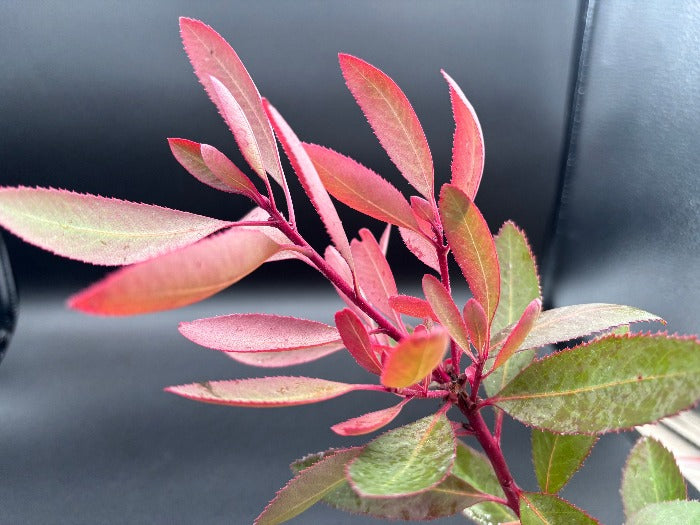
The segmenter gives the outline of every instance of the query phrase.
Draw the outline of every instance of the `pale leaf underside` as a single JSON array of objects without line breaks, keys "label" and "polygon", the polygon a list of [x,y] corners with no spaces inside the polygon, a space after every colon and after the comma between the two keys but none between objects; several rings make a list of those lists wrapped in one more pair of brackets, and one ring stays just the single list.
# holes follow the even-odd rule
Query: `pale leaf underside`
[{"label": "pale leaf underside", "polygon": [[330,343],[326,345],[309,348],[286,351],[264,352],[225,352],[226,356],[234,360],[247,365],[265,368],[272,368],[293,366],[314,361],[344,348],[343,343]]},{"label": "pale leaf underside", "polygon": [[673,501],[648,505],[633,516],[626,523],[626,525],[650,525],[693,524],[700,523],[700,502],[696,501]]},{"label": "pale leaf underside", "polygon": [[420,233],[407,228],[399,228],[399,232],[402,239],[408,250],[416,256],[424,264],[438,272],[440,271],[440,266],[434,245]]},{"label": "pale leaf underside", "polygon": [[339,435],[349,436],[364,435],[375,431],[387,425],[397,417],[403,407],[411,398],[406,398],[398,404],[388,408],[368,413],[362,415],[342,422],[332,426],[331,429]]}]

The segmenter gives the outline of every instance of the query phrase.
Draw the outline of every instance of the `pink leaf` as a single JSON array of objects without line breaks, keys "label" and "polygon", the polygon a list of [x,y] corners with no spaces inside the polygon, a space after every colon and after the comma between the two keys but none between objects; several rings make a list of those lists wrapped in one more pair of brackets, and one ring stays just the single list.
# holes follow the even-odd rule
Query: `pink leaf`
[{"label": "pink leaf", "polygon": [[471,342],[482,356],[483,355],[489,340],[489,329],[487,316],[483,308],[479,302],[472,298],[465,305],[463,312],[464,318]]},{"label": "pink leaf", "polygon": [[313,361],[319,359],[344,348],[342,342],[337,343],[331,343],[327,345],[299,350],[268,352],[225,352],[226,356],[234,360],[250,366],[265,368],[285,367],[297,365]]},{"label": "pink leaf", "polygon": [[[352,287],[353,279],[352,273],[346,260],[340,254],[336,248],[332,246],[328,246],[325,251],[324,258],[326,262],[348,285]],[[338,287],[334,285],[336,291],[345,304],[363,320],[367,324],[373,323],[368,316],[357,307],[352,300],[343,293]]]},{"label": "pink leaf", "polygon": [[388,250],[388,248],[390,237],[392,225],[391,224],[387,224],[381,236],[379,241],[379,245],[383,255],[386,257]]},{"label": "pink leaf", "polygon": [[424,236],[411,230],[404,228],[399,228],[399,233],[407,248],[422,262],[431,268],[439,272],[441,270],[435,248],[431,242],[427,240]]},{"label": "pink leaf", "polygon": [[[239,193],[254,199],[258,194],[257,190],[250,180],[222,153],[212,146],[205,145],[185,139],[171,138],[168,140],[172,153],[181,165],[191,174],[201,182],[221,191]],[[205,148],[207,152],[207,159],[203,158]]]},{"label": "pink leaf", "polygon": [[167,387],[165,391],[200,402],[226,405],[264,408],[310,404],[334,398],[356,390],[367,390],[367,385],[348,384],[314,378],[301,377],[277,376],[271,377],[218,381],[212,381]]},{"label": "pink leaf", "polygon": [[339,342],[341,336],[334,327],[315,321],[271,314],[253,313],[249,314],[233,314],[181,323],[178,328],[182,335],[195,343],[208,348],[222,351],[245,352],[269,352],[307,349]]},{"label": "pink leaf", "polygon": [[434,368],[438,366],[442,360],[449,342],[449,337],[446,331],[440,326],[436,326],[431,332],[413,333],[400,341],[388,354],[383,364],[383,370],[380,378],[382,385],[393,388],[402,388],[410,386],[422,380],[432,372]]},{"label": "pink leaf", "polygon": [[458,85],[446,72],[441,72],[448,83],[456,127],[454,135],[452,163],[452,176],[451,183],[461,189],[473,201],[482,177],[485,155],[483,135],[479,121],[473,108]]},{"label": "pink leaf", "polygon": [[104,315],[131,315],[177,308],[205,299],[238,281],[253,271],[281,248],[262,232],[233,228],[221,234],[208,238],[190,246],[154,259],[120,269],[70,298],[69,307],[88,313]]},{"label": "pink leaf", "polygon": [[495,244],[486,222],[476,206],[465,193],[455,186],[447,184],[442,188],[439,208],[446,236],[453,254],[465,277],[475,299],[480,302],[487,314],[490,323],[493,318],[500,296],[500,269]]},{"label": "pink leaf", "polygon": [[430,224],[434,224],[436,221],[435,210],[432,204],[427,201],[426,200],[416,196],[411,196],[409,200],[410,200],[410,204],[415,215],[422,220]]},{"label": "pink leaf", "polygon": [[352,253],[355,266],[357,280],[368,301],[377,307],[381,312],[390,317],[395,317],[395,313],[389,304],[388,297],[398,294],[397,288],[393,274],[389,265],[372,233],[368,229],[364,228],[360,230],[361,241],[353,240],[351,244]]},{"label": "pink leaf", "polygon": [[358,316],[349,309],[345,309],[335,313],[335,323],[344,344],[357,363],[371,373],[379,375],[381,372],[381,366],[374,351],[373,346],[366,328]]},{"label": "pink leaf", "polygon": [[27,242],[54,253],[68,258],[99,265],[123,265],[146,260],[193,243],[232,223],[153,205],[143,204],[56,189],[17,187],[0,187],[0,225]]},{"label": "pink leaf", "polygon": [[[273,226],[237,226],[238,229],[245,229],[253,231],[258,231],[263,233],[272,240],[281,246],[286,245],[291,246],[292,242],[277,228]],[[292,259],[298,259],[315,268],[315,267],[307,257],[298,251],[293,249],[287,249],[275,253],[265,261],[268,262]],[[256,207],[239,220],[242,222],[249,221],[268,221],[271,217],[266,211],[259,207]]]},{"label": "pink leaf", "polygon": [[390,77],[377,68],[358,58],[345,54],[339,54],[340,66],[348,87],[365,115],[380,142],[394,163],[409,183],[428,199],[433,200],[434,173],[431,154],[424,132],[412,106],[403,92]]},{"label": "pink leaf", "polygon": [[210,77],[215,77],[220,81],[236,100],[249,124],[258,145],[264,168],[284,189],[286,184],[280,165],[278,152],[271,128],[263,109],[260,95],[254,83],[237,54],[225,40],[209,26],[200,21],[187,18],[180,18],[181,35],[186,52],[201,83],[222,114],[224,112]]},{"label": "pink leaf", "polygon": [[497,356],[492,370],[495,370],[505,363],[515,352],[523,342],[532,328],[540,313],[542,304],[540,299],[534,299],[526,308],[522,315],[506,339]]},{"label": "pink leaf", "polygon": [[466,325],[458,309],[449,293],[441,282],[433,276],[427,274],[423,277],[422,284],[424,293],[435,315],[448,332],[454,341],[465,351],[469,352],[469,339]]},{"label": "pink leaf", "polygon": [[404,406],[411,398],[406,398],[396,405],[385,409],[372,412],[350,419],[332,426],[331,430],[340,435],[347,436],[354,436],[367,434],[375,431],[391,423],[398,415]]},{"label": "pink leaf", "polygon": [[409,204],[400,192],[392,185],[376,173],[346,156],[324,147],[305,143],[304,147],[312,160],[325,187],[331,195],[348,206],[378,220],[414,230],[418,230],[418,226]]},{"label": "pink leaf", "polygon": [[415,297],[403,295],[397,295],[389,298],[390,305],[396,312],[413,317],[423,319],[432,319],[438,321],[429,303],[423,299]]},{"label": "pink leaf", "polygon": [[353,263],[349,242],[335,207],[328,194],[311,160],[294,132],[280,114],[266,99],[264,107],[278,137],[304,189],[319,215],[336,247],[352,269]]}]

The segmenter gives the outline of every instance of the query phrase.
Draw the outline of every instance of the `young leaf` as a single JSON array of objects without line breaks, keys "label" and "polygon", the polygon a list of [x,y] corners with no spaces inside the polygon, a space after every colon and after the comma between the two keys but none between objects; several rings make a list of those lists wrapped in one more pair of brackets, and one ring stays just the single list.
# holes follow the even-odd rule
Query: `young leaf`
[{"label": "young leaf", "polygon": [[403,295],[397,295],[389,298],[390,305],[396,312],[413,317],[421,319],[432,319],[437,322],[437,319],[429,303],[423,299],[415,297]]},{"label": "young leaf", "polygon": [[459,86],[445,71],[440,71],[449,85],[450,96],[455,123],[455,129],[452,154],[452,176],[451,183],[462,190],[472,201],[475,197],[481,180],[483,171],[485,154],[483,134],[476,113]]},{"label": "young leaf", "polygon": [[[174,156],[185,169],[202,183],[221,191],[238,193],[248,196],[257,195],[257,190],[250,180],[222,153],[214,147],[184,139],[170,138],[168,142]],[[204,158],[204,148],[207,152],[207,156],[210,166]]]},{"label": "young leaf", "polygon": [[298,350],[267,352],[225,352],[226,356],[234,360],[247,365],[265,368],[272,368],[293,366],[317,360],[339,350],[344,348],[342,342],[330,343],[326,345]]},{"label": "young leaf", "polygon": [[433,200],[434,171],[431,154],[424,132],[412,106],[403,92],[390,77],[374,66],[356,57],[345,54],[339,54],[340,66],[347,85],[366,117],[381,144],[404,177],[422,194],[429,200]]},{"label": "young leaf", "polygon": [[643,437],[637,441],[629,455],[624,469],[621,487],[622,500],[626,516],[629,520],[636,513],[650,504],[676,500],[684,500],[687,496],[685,481],[676,463],[673,454],[657,441],[648,437]]},{"label": "young leaf", "polygon": [[304,147],[309,155],[327,191],[334,197],[350,207],[373,218],[401,227],[418,230],[418,225],[409,204],[400,192],[392,185],[376,173],[346,156],[324,147],[305,143]]},{"label": "young leaf", "polygon": [[103,315],[133,315],[177,308],[202,300],[228,287],[252,272],[279,250],[280,246],[263,233],[257,231],[234,228],[223,233],[203,240],[195,244],[150,260],[120,269],[70,298],[67,304],[72,308],[88,313]]},{"label": "young leaf", "polygon": [[366,328],[360,319],[352,310],[345,309],[335,313],[335,321],[337,329],[341,336],[343,343],[355,360],[364,368],[371,373],[379,375],[381,372],[381,365],[372,347],[372,343]]},{"label": "young leaf", "polygon": [[392,224],[387,224],[379,240],[379,244],[382,254],[386,257],[388,250],[389,241],[391,232]]},{"label": "young leaf", "polygon": [[534,299],[525,310],[518,321],[513,328],[498,353],[493,366],[493,370],[497,369],[501,366],[505,364],[508,359],[513,355],[520,346],[532,328],[541,310],[541,299]]},{"label": "young leaf", "polygon": [[454,433],[451,424],[442,411],[405,426],[390,431],[376,438],[367,445],[359,456],[348,465],[347,472],[348,478],[353,488],[360,496],[379,497],[394,497],[420,493],[436,486],[447,478],[452,468],[456,454]]},{"label": "young leaf", "polygon": [[311,160],[296,135],[288,124],[279,113],[268,101],[263,101],[265,110],[284,149],[304,189],[321,219],[336,247],[352,268],[353,264],[349,242],[341,221],[335,208]]},{"label": "young leaf", "polygon": [[255,521],[255,525],[276,525],[289,520],[303,512],[330,493],[346,482],[344,470],[346,464],[357,456],[362,451],[360,447],[336,451],[331,455],[303,470],[282,489],[277,494]]},{"label": "young leaf", "polygon": [[[611,336],[543,358],[530,365],[511,381],[494,399],[496,405],[523,423],[554,432],[596,434],[625,429],[638,425],[652,422],[690,407],[700,398],[700,343],[694,338],[670,337],[664,334],[655,335]],[[578,370],[585,372],[571,373]]]},{"label": "young leaf", "polygon": [[557,494],[582,465],[597,440],[596,436],[578,435],[563,435],[532,429],[532,455],[537,479],[542,492]]},{"label": "young leaf", "polygon": [[367,434],[375,431],[387,425],[397,417],[403,407],[411,398],[407,398],[396,405],[388,408],[368,413],[345,421],[332,426],[331,430],[340,435],[347,436],[354,436]]},{"label": "young leaf", "polygon": [[218,381],[210,381],[167,387],[165,391],[193,400],[208,403],[225,405],[263,408],[309,404],[327,400],[346,394],[353,391],[368,389],[365,385],[348,384],[314,378],[302,377],[279,376],[271,377]]},{"label": "young leaf", "polygon": [[374,237],[368,229],[362,228],[359,233],[362,241],[353,240],[351,244],[352,256],[354,261],[357,280],[367,299],[389,318],[396,319],[396,314],[389,304],[389,297],[398,294],[396,283],[390,266],[382,253],[379,245]]},{"label": "young leaf", "polygon": [[209,95],[223,115],[224,109],[212,83],[211,77],[217,78],[232,96],[240,107],[249,125],[258,147],[264,169],[285,189],[286,185],[280,165],[279,156],[272,130],[263,109],[260,95],[254,83],[237,54],[225,40],[213,29],[200,21],[187,18],[180,18],[181,35],[186,52],[197,76]]},{"label": "young leaf", "polygon": [[432,204],[426,200],[417,196],[411,196],[409,199],[412,209],[417,218],[429,224],[434,224],[436,220],[435,210]]},{"label": "young leaf", "polygon": [[424,264],[440,273],[440,266],[434,245],[421,234],[407,228],[399,228],[399,232],[402,239],[407,248]]},{"label": "young leaf", "polygon": [[56,254],[72,259],[99,265],[124,265],[151,259],[165,253],[191,244],[232,223],[153,205],[143,204],[56,189],[19,187],[0,187],[0,225],[27,242]]},{"label": "young leaf", "polygon": [[480,354],[483,354],[486,349],[489,331],[488,322],[485,311],[479,302],[472,298],[467,301],[463,310],[463,315],[468,334],[472,344],[476,347]]},{"label": "young leaf", "polygon": [[524,233],[513,223],[509,221],[503,225],[494,239],[499,262],[501,278],[500,299],[491,328],[493,334],[518,321],[519,316],[533,299],[541,298],[539,279],[536,264],[530,247]]},{"label": "young leaf", "polygon": [[522,493],[520,500],[520,520],[523,525],[555,525],[559,524],[576,525],[600,525],[599,522],[568,502],[553,495],[537,493]]},{"label": "young leaf", "polygon": [[271,314],[253,313],[249,314],[233,314],[180,323],[179,330],[182,335],[194,343],[209,348],[222,351],[245,352],[268,352],[302,350],[325,346],[330,344],[339,343],[340,335],[334,327],[315,321]]},{"label": "young leaf", "polygon": [[454,341],[464,350],[469,352],[469,338],[464,320],[459,311],[452,298],[442,283],[432,275],[427,274],[423,276],[422,284],[424,293],[435,315],[448,332]]},{"label": "young leaf", "polygon": [[[341,255],[335,247],[328,245],[324,254],[324,258],[328,265],[350,286],[353,284],[353,275],[347,262]],[[338,287],[334,285],[335,290],[346,305],[368,326],[373,326],[373,321],[360,309],[355,305],[353,301],[344,294]]]},{"label": "young leaf", "polygon": [[691,524],[700,523],[700,502],[696,501],[674,501],[670,502],[656,503],[647,506],[631,517],[626,523],[626,525]]},{"label": "young leaf", "polygon": [[474,297],[484,308],[490,321],[492,320],[499,301],[500,285],[500,275],[498,258],[493,238],[486,222],[474,203],[458,188],[449,184],[442,187],[439,207],[445,233],[455,258],[463,273]]},{"label": "young leaf", "polygon": [[449,342],[449,337],[446,331],[437,325],[430,333],[424,333],[414,332],[399,342],[389,353],[384,363],[380,382],[385,386],[395,388],[402,388],[410,386],[424,379],[442,360]]},{"label": "young leaf", "polygon": [[[621,325],[635,322],[652,321],[663,321],[660,317],[645,311],[628,306],[599,303],[577,305],[561,307],[541,312],[524,341],[519,345],[519,350],[541,347],[550,344],[567,341],[584,337]],[[507,337],[505,329],[492,338],[492,345],[497,345]]]}]

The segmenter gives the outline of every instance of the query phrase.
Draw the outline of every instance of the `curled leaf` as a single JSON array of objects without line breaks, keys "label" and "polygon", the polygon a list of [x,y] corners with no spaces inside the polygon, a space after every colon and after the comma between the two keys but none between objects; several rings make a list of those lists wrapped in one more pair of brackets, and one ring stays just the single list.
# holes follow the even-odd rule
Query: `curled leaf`
[{"label": "curled leaf", "polygon": [[411,398],[407,398],[396,405],[388,408],[368,413],[362,415],[345,421],[332,426],[331,430],[340,435],[349,436],[364,435],[375,431],[387,425],[397,417],[403,407]]},{"label": "curled leaf", "polygon": [[466,325],[458,309],[449,293],[442,283],[432,275],[426,274],[422,280],[423,291],[435,315],[439,321],[445,328],[453,340],[465,351],[469,351],[469,338]]},{"label": "curled leaf", "polygon": [[357,315],[351,309],[345,309],[335,313],[335,321],[337,329],[340,334],[343,343],[355,360],[364,368],[371,373],[379,375],[382,367],[376,355],[369,335],[363,323]]},{"label": "curled leaf", "polygon": [[493,367],[493,371],[505,364],[508,359],[513,355],[520,346],[534,325],[541,310],[541,303],[540,299],[534,299],[528,306],[523,313],[520,318],[511,331],[497,355]]},{"label": "curled leaf", "polygon": [[486,350],[489,332],[488,321],[485,311],[479,302],[472,298],[468,300],[464,307],[463,312],[464,320],[470,340],[482,356]]}]

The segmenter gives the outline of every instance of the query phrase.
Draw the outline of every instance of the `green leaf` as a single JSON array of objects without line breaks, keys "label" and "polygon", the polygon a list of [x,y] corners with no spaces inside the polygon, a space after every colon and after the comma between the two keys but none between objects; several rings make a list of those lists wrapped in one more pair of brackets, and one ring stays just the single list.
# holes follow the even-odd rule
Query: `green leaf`
[{"label": "green leaf", "polygon": [[[493,396],[500,391],[519,373],[532,362],[536,354],[535,350],[525,350],[517,352],[507,360],[505,364],[487,376],[483,383],[485,389],[488,396]],[[489,369],[493,366],[494,358],[489,358],[485,367]]]},{"label": "green leaf", "polygon": [[344,470],[347,463],[358,455],[362,449],[358,447],[338,451],[303,470],[282,489],[277,494],[255,521],[255,525],[275,525],[286,521],[302,513],[325,496],[346,482]]},{"label": "green leaf", "polygon": [[443,412],[439,412],[402,427],[390,431],[380,436],[368,444],[360,455],[349,464],[347,473],[354,490],[362,496],[398,496],[416,494],[436,486],[445,479],[451,471],[455,458],[455,438],[451,424]]},{"label": "green leaf", "polygon": [[640,511],[627,521],[625,525],[655,525],[664,524],[668,525],[681,524],[693,524],[700,523],[700,502],[696,501],[675,501],[671,502],[667,502],[651,504]]},{"label": "green leaf", "polygon": [[[433,488],[415,495],[398,497],[380,498],[375,497],[367,498],[362,497],[355,493],[346,481],[323,497],[322,501],[332,507],[347,512],[368,515],[383,519],[396,520],[429,520],[451,516],[471,505],[488,497],[473,487],[466,481],[450,474],[442,483]],[[336,453],[333,449],[325,452],[308,456],[292,464],[292,470],[296,472],[313,464],[323,458]],[[489,502],[479,504],[499,507],[499,505]]]},{"label": "green leaf", "polygon": [[623,473],[621,492],[625,514],[629,518],[647,505],[660,502],[686,499],[687,495],[684,479],[675,461],[673,454],[657,441],[648,437],[642,437],[635,445],[629,455]]},{"label": "green leaf", "polygon": [[546,494],[536,493],[522,493],[520,501],[520,518],[522,525],[592,525],[599,524],[599,522],[568,502],[555,496]]},{"label": "green leaf", "polygon": [[533,461],[538,482],[543,492],[555,494],[560,491],[563,486],[568,482],[571,477],[581,466],[597,440],[595,436],[579,435],[563,435],[532,429],[532,445]]},{"label": "green leaf", "polygon": [[495,334],[506,327],[518,321],[520,315],[532,300],[541,298],[540,285],[535,260],[525,234],[513,223],[509,221],[503,225],[494,239],[498,256],[501,274],[501,294],[499,304],[490,330]]},{"label": "green leaf", "polygon": [[654,421],[692,406],[700,396],[700,343],[694,338],[669,337],[663,334],[650,335],[611,336],[552,355],[533,363],[512,380],[494,399],[496,405],[523,423],[556,432],[597,434],[624,429]]}]

